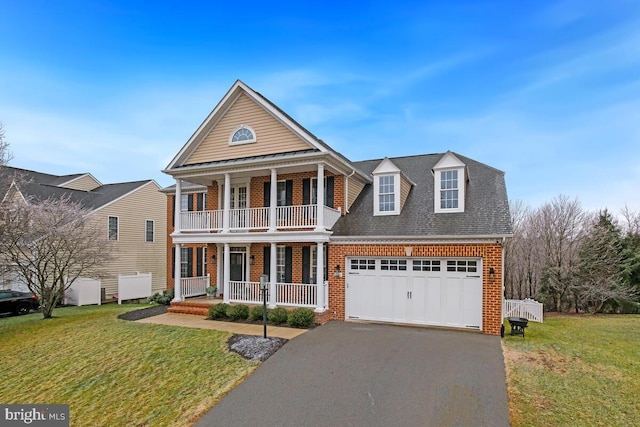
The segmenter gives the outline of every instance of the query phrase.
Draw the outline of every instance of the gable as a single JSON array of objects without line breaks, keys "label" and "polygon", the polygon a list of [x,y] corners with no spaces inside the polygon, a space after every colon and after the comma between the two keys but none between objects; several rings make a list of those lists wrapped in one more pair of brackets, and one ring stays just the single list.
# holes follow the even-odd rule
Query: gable
[{"label": "gable", "polygon": [[374,175],[380,174],[384,174],[399,173],[400,169],[390,160],[388,158],[384,158],[374,170],[372,173]]},{"label": "gable", "polygon": [[449,151],[443,155],[433,168],[435,170],[439,169],[452,168],[460,168],[466,165],[456,156],[450,151]]},{"label": "gable", "polygon": [[[314,148],[244,93],[238,97],[206,136],[195,150],[186,160],[183,165],[203,163],[215,161],[304,150]],[[248,126],[255,132],[256,143],[237,145],[229,145],[230,135],[243,124]]]},{"label": "gable", "polygon": [[86,191],[90,191],[103,185],[98,181],[90,174],[85,174],[66,182],[60,184],[59,187],[78,190]]}]

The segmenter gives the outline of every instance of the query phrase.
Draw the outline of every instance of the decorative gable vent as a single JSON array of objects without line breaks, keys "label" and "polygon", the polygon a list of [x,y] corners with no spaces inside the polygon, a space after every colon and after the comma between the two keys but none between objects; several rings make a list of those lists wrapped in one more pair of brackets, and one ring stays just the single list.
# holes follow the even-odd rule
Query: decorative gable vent
[{"label": "decorative gable vent", "polygon": [[231,134],[229,140],[229,145],[239,145],[244,144],[253,143],[257,142],[255,131],[249,126],[244,124],[234,129],[234,130]]}]

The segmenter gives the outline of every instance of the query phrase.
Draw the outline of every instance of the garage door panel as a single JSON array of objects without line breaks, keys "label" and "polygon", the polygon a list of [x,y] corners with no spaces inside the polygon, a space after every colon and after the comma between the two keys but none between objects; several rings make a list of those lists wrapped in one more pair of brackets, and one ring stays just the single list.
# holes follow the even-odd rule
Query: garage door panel
[{"label": "garage door panel", "polygon": [[482,279],[476,272],[481,270],[478,260],[456,259],[453,266],[451,260],[417,259],[410,258],[402,260],[387,259],[359,258],[357,262],[348,263],[346,298],[346,317],[389,322],[421,324],[482,329]]}]

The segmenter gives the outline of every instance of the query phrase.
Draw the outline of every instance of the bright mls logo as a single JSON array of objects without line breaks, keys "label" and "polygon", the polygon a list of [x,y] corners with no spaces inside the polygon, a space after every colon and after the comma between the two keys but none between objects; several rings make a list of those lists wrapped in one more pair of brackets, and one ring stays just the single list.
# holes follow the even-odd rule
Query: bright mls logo
[{"label": "bright mls logo", "polygon": [[69,427],[69,405],[63,405],[57,404],[55,405],[0,405],[0,421],[5,421],[0,425],[5,426],[32,425],[35,426],[60,427]]}]

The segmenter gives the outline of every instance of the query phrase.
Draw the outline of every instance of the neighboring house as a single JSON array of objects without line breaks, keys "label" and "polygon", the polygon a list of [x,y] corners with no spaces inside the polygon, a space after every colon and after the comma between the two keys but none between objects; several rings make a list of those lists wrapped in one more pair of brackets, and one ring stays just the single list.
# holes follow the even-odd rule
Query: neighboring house
[{"label": "neighboring house", "polygon": [[105,238],[112,241],[114,260],[107,265],[107,276],[100,279],[106,301],[113,301],[118,291],[118,275],[126,275],[152,272],[152,290],[156,292],[166,289],[166,216],[164,211],[166,206],[166,198],[160,191],[158,184],[152,180],[110,184],[102,184],[89,173],[60,176],[10,167],[2,167],[4,177],[17,176],[16,180],[3,197],[21,197],[25,200],[41,200],[66,197],[71,201],[76,202],[89,211],[97,226],[103,229]]},{"label": "neighboring house", "polygon": [[472,329],[495,335],[500,334],[503,291],[503,243],[512,234],[505,182],[503,172],[453,152],[352,162],[317,138],[263,96],[238,80],[163,171],[177,180],[175,185],[164,190],[168,196],[168,287],[175,286],[176,306],[187,296],[201,294],[209,276],[227,302],[259,303],[259,276],[266,274],[269,282],[269,306],[305,306],[315,309],[317,322],[352,319]]}]

